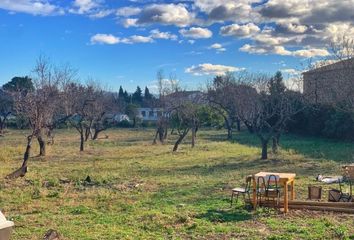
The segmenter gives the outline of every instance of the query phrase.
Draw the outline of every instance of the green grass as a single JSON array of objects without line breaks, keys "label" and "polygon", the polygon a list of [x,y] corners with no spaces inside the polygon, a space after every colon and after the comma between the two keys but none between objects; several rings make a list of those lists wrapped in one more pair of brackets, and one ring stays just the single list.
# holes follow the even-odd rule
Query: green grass
[{"label": "green grass", "polygon": [[[197,146],[191,150],[188,138],[177,153],[171,153],[174,136],[164,145],[152,145],[153,130],[127,130],[117,129],[106,131],[110,138],[88,142],[84,153],[79,152],[78,136],[75,131],[62,130],[57,133],[55,146],[48,146],[47,158],[36,157],[38,146],[34,143],[32,157],[29,164],[29,171],[25,178],[14,181],[5,181],[4,176],[20,166],[25,145],[25,132],[12,130],[4,137],[0,138],[0,209],[17,224],[12,239],[40,239],[49,228],[58,230],[65,239],[354,239],[354,221],[352,215],[302,211],[291,211],[287,215],[280,214],[272,210],[260,208],[256,211],[248,211],[241,202],[231,209],[229,205],[230,189],[243,183],[245,176],[263,170],[297,173],[296,188],[297,198],[306,199],[308,184],[318,184],[313,180],[318,173],[335,175],[340,173],[340,164],[353,163],[354,150],[351,143],[293,136],[286,136],[281,139],[282,151],[276,156],[270,155],[270,160],[259,160],[260,150],[257,138],[244,132],[235,134],[233,142],[225,141],[225,134],[221,131],[203,131],[199,133]],[[90,186],[82,182],[89,175],[93,182]],[[69,179],[71,183],[62,183],[63,178]],[[325,190],[338,185],[325,185]]]}]

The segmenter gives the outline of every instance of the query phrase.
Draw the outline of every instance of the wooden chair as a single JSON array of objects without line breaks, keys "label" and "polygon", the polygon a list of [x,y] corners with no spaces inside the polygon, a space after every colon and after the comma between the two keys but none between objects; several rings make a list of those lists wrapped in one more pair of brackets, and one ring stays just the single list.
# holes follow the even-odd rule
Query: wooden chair
[{"label": "wooden chair", "polygon": [[[344,172],[343,176],[344,174],[343,182],[339,182],[339,190],[341,194],[340,195],[339,201],[342,202],[349,202],[353,201],[353,194],[352,189],[354,182],[354,167],[352,164],[351,166],[347,166],[343,167]],[[349,191],[347,192],[344,191],[344,187],[347,185],[349,185]]]},{"label": "wooden chair", "polygon": [[263,177],[257,177],[256,182],[257,180],[256,189],[257,203],[260,204],[262,203],[262,197],[265,197],[266,191],[266,179]]},{"label": "wooden chair", "polygon": [[236,195],[236,202],[238,202],[238,198],[240,194],[242,194],[244,199],[245,204],[246,202],[246,194],[247,194],[249,202],[251,202],[250,192],[251,188],[252,176],[247,176],[246,178],[246,182],[245,187],[240,187],[234,188],[232,189],[231,202],[230,207],[232,207],[233,201],[234,196]]},{"label": "wooden chair", "polygon": [[[274,206],[279,206],[280,196],[279,177],[280,176],[274,175],[268,175],[270,176],[266,176],[267,182],[265,196],[269,202],[270,197],[276,205]],[[276,202],[275,200],[276,198]]]}]

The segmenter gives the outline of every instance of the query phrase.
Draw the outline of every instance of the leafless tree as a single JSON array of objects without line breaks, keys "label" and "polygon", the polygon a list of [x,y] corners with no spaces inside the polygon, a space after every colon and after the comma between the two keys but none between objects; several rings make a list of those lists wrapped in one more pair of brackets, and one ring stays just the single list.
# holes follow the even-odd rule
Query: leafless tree
[{"label": "leafless tree", "polygon": [[[237,111],[236,106],[234,103],[235,97],[237,97],[236,90],[238,83],[235,77],[232,73],[228,73],[223,76],[216,76],[213,81],[208,87],[208,92],[206,96],[211,107],[215,109],[225,120],[225,125],[227,129],[227,138],[232,140],[233,126],[235,122],[237,125],[237,129],[240,130],[240,122],[237,116]],[[239,74],[238,78],[241,78],[241,74]]]},{"label": "leafless tree", "polygon": [[277,145],[279,141],[280,135],[284,131],[286,122],[296,113],[301,110],[296,103],[298,101],[302,101],[300,97],[292,92],[286,90],[273,95],[270,82],[273,79],[264,75],[260,75],[250,74],[247,80],[239,84],[237,88],[235,102],[238,116],[245,124],[249,125],[261,141],[262,147],[261,159],[268,159],[268,144],[271,139],[275,140],[273,147],[273,151],[276,151]]},{"label": "leafless tree", "polygon": [[28,121],[31,131],[27,138],[27,145],[22,166],[17,170],[6,177],[11,179],[24,176],[27,171],[27,165],[30,154],[31,146],[33,138],[36,138],[40,147],[40,156],[45,156],[46,150],[45,132],[49,126],[53,125],[54,118],[55,114],[58,109],[60,92],[60,84],[59,80],[53,72],[53,67],[49,60],[46,57],[40,56],[33,71],[33,76],[35,89],[32,91],[23,91],[13,92],[12,95],[14,103],[14,109],[17,115],[23,116]]}]

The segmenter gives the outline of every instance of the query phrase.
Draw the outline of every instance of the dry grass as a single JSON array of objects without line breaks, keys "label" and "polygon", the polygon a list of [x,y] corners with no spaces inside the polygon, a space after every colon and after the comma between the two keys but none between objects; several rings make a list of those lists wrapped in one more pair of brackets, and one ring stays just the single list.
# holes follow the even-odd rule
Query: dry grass
[{"label": "dry grass", "polygon": [[[354,239],[354,221],[351,215],[300,211],[293,211],[287,215],[279,214],[267,209],[260,209],[256,212],[247,211],[240,202],[234,209],[229,207],[230,188],[241,184],[245,176],[262,170],[295,172],[299,175],[296,182],[297,198],[306,198],[307,185],[316,183],[313,180],[317,173],[330,174],[340,174],[340,164],[354,162],[352,144],[292,136],[285,137],[282,143],[283,148],[280,154],[266,161],[259,159],[258,140],[246,133],[237,134],[233,142],[224,141],[225,136],[223,132],[211,131],[200,132],[196,149],[191,149],[187,140],[178,153],[171,153],[173,138],[165,145],[151,145],[153,130],[127,130],[118,129],[108,131],[109,138],[87,143],[86,150],[83,154],[79,152],[78,136],[75,131],[62,130],[57,133],[55,145],[48,148],[48,157],[42,158],[33,156],[30,160],[29,172],[25,178],[9,182],[5,181],[3,177],[20,166],[25,145],[25,131],[11,131],[4,137],[0,139],[0,209],[15,222],[16,226],[13,239],[40,239],[49,228],[57,229],[65,239],[350,239]],[[83,180],[89,175],[94,183],[86,185]],[[38,152],[38,146],[34,145],[33,151],[34,155]],[[324,188],[338,187],[328,185]]]}]

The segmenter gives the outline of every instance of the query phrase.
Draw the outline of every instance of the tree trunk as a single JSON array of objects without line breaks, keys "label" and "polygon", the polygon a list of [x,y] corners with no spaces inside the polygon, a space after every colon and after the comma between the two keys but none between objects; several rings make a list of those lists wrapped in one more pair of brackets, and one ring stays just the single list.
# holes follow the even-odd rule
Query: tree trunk
[{"label": "tree trunk", "polygon": [[262,140],[262,154],[261,159],[268,159],[267,146],[268,148],[268,141],[266,140]]},{"label": "tree trunk", "polygon": [[238,118],[236,121],[237,127],[237,131],[240,132],[241,130],[241,122]]},{"label": "tree trunk", "polygon": [[194,148],[196,141],[196,127],[193,127],[192,130],[192,140],[191,144],[192,148]]},{"label": "tree trunk", "polygon": [[84,151],[84,146],[85,138],[83,128],[82,131],[80,133],[80,151]]},{"label": "tree trunk", "polygon": [[278,153],[279,146],[280,134],[276,134],[272,139],[272,153],[274,154]]},{"label": "tree trunk", "polygon": [[31,135],[27,137],[27,145],[26,150],[24,154],[23,163],[21,167],[12,173],[6,176],[6,179],[15,179],[19,177],[24,177],[27,172],[27,165],[28,161],[31,151],[31,147],[32,139],[33,135]]},{"label": "tree trunk", "polygon": [[184,131],[183,134],[180,135],[175,144],[173,149],[173,153],[174,152],[178,150],[179,143],[180,144],[188,133],[189,131],[189,129],[188,129]]},{"label": "tree trunk", "polygon": [[96,129],[95,130],[95,131],[93,135],[92,140],[97,140],[100,132],[104,130]]},{"label": "tree trunk", "polygon": [[164,134],[163,139],[166,140],[168,135],[168,126],[166,126],[164,130]]},{"label": "tree trunk", "polygon": [[230,119],[225,118],[225,123],[227,130],[227,138],[228,140],[232,140],[232,123]]},{"label": "tree trunk", "polygon": [[252,126],[246,122],[243,123],[246,125],[246,126],[249,132],[249,133],[253,134],[254,132],[254,130]]},{"label": "tree trunk", "polygon": [[153,140],[153,145],[156,145],[157,143],[157,138],[159,134],[159,132],[157,128],[154,139]]},{"label": "tree trunk", "polygon": [[43,137],[43,134],[41,129],[38,135],[37,134],[37,139],[39,144],[40,150],[39,156],[45,156],[46,154],[46,143]]}]

